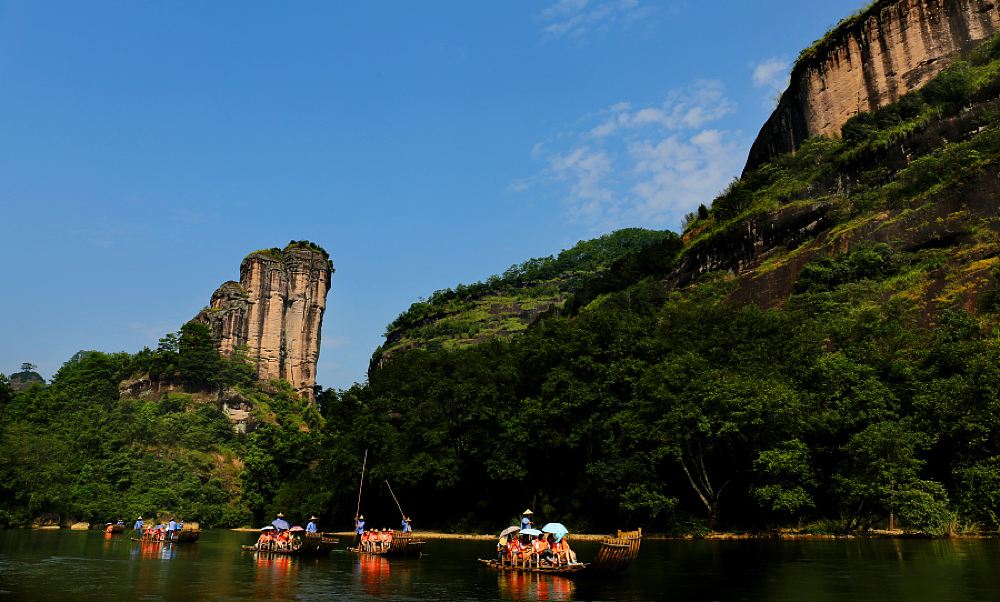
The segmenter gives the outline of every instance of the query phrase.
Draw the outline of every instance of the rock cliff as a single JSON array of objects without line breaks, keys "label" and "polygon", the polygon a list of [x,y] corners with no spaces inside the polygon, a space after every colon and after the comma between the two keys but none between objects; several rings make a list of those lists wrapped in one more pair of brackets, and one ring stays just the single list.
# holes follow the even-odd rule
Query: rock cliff
[{"label": "rock cliff", "polygon": [[212,296],[210,306],[194,317],[209,326],[222,354],[229,356],[238,351],[245,352],[255,366],[260,380],[285,379],[302,395],[312,400],[320,347],[322,322],[333,269],[329,256],[322,248],[307,242],[292,241],[286,248],[257,251],[247,256],[241,264],[239,282],[229,281],[222,284]]},{"label": "rock cliff", "polygon": [[751,149],[744,173],[760,166],[778,155],[797,150],[803,141],[817,135],[839,137],[841,128],[848,119],[859,112],[875,110],[896,101],[908,92],[921,87],[958,57],[966,53],[1000,29],[1000,3],[990,0],[878,0],[862,12],[846,20],[801,55],[792,71],[789,87],[782,96],[775,111],[763,127]]}]

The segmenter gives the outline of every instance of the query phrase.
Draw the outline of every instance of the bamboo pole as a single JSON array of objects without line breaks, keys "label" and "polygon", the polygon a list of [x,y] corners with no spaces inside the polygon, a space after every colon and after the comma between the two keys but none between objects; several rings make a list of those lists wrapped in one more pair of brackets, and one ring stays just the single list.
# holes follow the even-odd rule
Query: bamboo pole
[{"label": "bamboo pole", "polygon": [[365,451],[362,470],[361,474],[361,478],[359,484],[359,489],[357,505],[356,513],[355,517],[356,521],[360,515],[360,504],[363,486],[363,482],[366,465],[368,450],[366,449]]},{"label": "bamboo pole", "polygon": [[402,509],[400,504],[393,491],[387,479],[385,482],[400,512],[403,519],[406,520],[406,514]]}]

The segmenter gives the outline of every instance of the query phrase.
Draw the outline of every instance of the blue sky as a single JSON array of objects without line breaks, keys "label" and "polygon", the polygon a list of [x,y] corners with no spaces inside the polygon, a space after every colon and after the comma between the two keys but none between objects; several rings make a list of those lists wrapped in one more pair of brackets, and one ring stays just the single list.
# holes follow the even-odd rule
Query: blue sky
[{"label": "blue sky", "polygon": [[629,226],[678,229],[682,214],[709,200],[740,171],[751,141],[770,112],[795,55],[865,0],[668,1],[630,0],[359,2],[70,2],[0,1],[0,250],[7,263],[0,302],[0,372],[16,372],[22,361],[33,361],[47,378],[78,349],[136,352],[198,313],[220,282],[238,278],[239,262],[248,251],[308,238],[329,249],[336,267],[323,334],[318,382],[341,389],[364,379],[369,357],[389,322],[415,300],[436,290],[483,279],[529,257],[547,256],[584,239]]}]

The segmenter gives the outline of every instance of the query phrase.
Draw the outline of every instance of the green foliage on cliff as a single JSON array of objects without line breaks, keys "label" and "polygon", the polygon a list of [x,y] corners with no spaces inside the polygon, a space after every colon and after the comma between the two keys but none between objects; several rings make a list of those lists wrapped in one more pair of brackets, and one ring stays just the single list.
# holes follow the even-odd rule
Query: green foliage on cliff
[{"label": "green foliage on cliff", "polygon": [[[836,218],[843,221],[881,209],[912,206],[938,193],[966,183],[1000,160],[1000,108],[993,102],[1000,90],[1000,35],[986,42],[966,60],[959,60],[940,73],[922,89],[911,92],[893,104],[870,113],[861,113],[844,123],[841,140],[818,137],[806,141],[796,153],[780,156],[736,181],[713,202],[707,215],[693,216],[686,228],[688,243],[682,253],[689,254],[704,246],[712,246],[716,239],[743,227],[748,220],[797,203],[832,203],[837,207]],[[963,131],[948,130],[951,118],[962,120]]]},{"label": "green foliage on cliff", "polygon": [[604,272],[617,261],[638,251],[676,237],[673,233],[631,228],[620,230],[593,240],[583,241],[555,256],[530,259],[484,281],[434,292],[429,298],[413,304],[386,328],[386,345],[375,355],[411,348],[456,348],[524,331],[539,315],[553,308],[561,307],[565,301],[595,274]]},{"label": "green foliage on cliff", "polygon": [[322,256],[326,261],[328,269],[333,270],[333,263],[328,252],[321,246],[311,241],[305,240],[291,240],[284,249],[274,247],[267,249],[259,249],[248,254],[245,259],[255,255],[259,255],[283,262],[285,261],[285,253],[290,249],[296,248],[309,250]]},{"label": "green foliage on cliff", "polygon": [[870,17],[878,13],[882,8],[897,0],[873,0],[840,21],[823,36],[808,47],[801,51],[795,63],[795,68],[804,68],[815,58],[826,54],[831,50],[841,44],[848,33],[859,26]]}]

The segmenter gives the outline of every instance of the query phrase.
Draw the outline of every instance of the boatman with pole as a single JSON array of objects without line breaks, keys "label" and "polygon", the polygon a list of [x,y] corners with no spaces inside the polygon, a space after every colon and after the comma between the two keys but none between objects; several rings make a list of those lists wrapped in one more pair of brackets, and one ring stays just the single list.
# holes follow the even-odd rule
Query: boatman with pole
[{"label": "boatman with pole", "polygon": [[175,537],[175,533],[177,526],[176,521],[172,518],[167,524],[166,533],[166,539],[169,541],[173,541]]},{"label": "boatman with pole", "polygon": [[316,533],[318,529],[315,521],[318,520],[316,516],[312,515],[309,522],[306,527],[306,533]]},{"label": "boatman with pole", "polygon": [[408,517],[404,516],[402,522],[402,533],[412,533],[411,519]]},{"label": "boatman with pole", "polygon": [[355,519],[355,547],[359,546],[361,541],[362,536],[364,532],[365,522],[363,515],[357,515]]},{"label": "boatman with pole", "polygon": [[134,524],[134,529],[137,533],[140,540],[143,534],[144,524],[141,516],[140,515]]},{"label": "boatman with pole", "polygon": [[530,529],[532,524],[531,518],[530,518],[533,513],[530,509],[526,509],[523,513],[523,517],[521,520],[521,527],[520,525],[521,530]]}]

